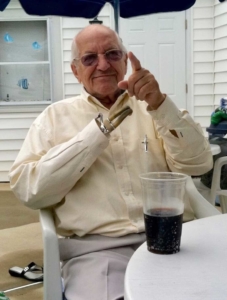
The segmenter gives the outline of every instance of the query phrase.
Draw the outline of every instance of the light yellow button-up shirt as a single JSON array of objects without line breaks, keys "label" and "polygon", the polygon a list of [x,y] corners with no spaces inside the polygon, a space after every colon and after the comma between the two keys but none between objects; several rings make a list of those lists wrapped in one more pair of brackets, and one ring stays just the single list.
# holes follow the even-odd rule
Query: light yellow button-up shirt
[{"label": "light yellow button-up shirt", "polygon": [[[133,97],[129,97],[127,92],[123,93],[111,108],[113,110],[120,108],[126,104],[132,108],[133,114],[125,119],[109,136],[105,136],[94,121],[100,111],[106,118],[110,112],[96,99],[83,90],[81,95],[54,103],[44,110],[33,123],[16,160],[13,165],[9,175],[12,189],[17,197],[26,205],[34,209],[51,206],[54,208],[57,229],[59,234],[67,236],[74,234],[81,236],[88,234],[98,234],[115,237],[144,231],[141,188],[139,177],[140,173],[151,171],[172,171],[195,175],[203,174],[212,168],[212,157],[209,145],[203,134],[199,125],[195,123],[186,111],[180,111],[168,97],[156,111],[148,111],[146,102],[138,101]],[[195,218],[186,198],[185,203],[184,222]],[[147,135],[147,152],[143,142]]]}]

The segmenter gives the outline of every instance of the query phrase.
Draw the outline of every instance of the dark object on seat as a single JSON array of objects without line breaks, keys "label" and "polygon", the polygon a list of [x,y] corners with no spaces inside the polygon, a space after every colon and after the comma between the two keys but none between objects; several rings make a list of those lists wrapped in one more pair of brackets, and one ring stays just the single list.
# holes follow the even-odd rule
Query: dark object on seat
[{"label": "dark object on seat", "polygon": [[30,264],[23,269],[24,268],[17,267],[13,267],[9,269],[9,274],[12,276],[16,277],[20,277],[26,279],[30,281],[37,282],[43,281],[43,267],[37,265],[33,262],[30,263]]},{"label": "dark object on seat", "polygon": [[[209,134],[209,140],[210,144],[214,144],[219,145],[221,149],[221,153],[218,154],[213,157],[214,163],[220,157],[227,156],[227,139],[223,137],[227,134],[227,120],[225,120],[220,122],[220,123],[216,125],[210,124],[210,126],[206,128],[206,130]],[[201,176],[201,182],[206,186],[210,188],[211,188],[212,179],[213,173],[213,169]],[[221,170],[221,174],[220,185],[221,189],[227,189],[227,165],[224,165]]]},{"label": "dark object on seat", "polygon": [[[42,16],[49,15],[53,15],[75,17],[93,18],[97,16],[102,8],[106,3],[110,3],[114,7],[116,0],[47,0],[43,1],[39,0],[20,0],[21,5],[26,12],[31,15],[38,15]],[[120,12],[120,17],[126,18],[143,15],[162,12],[181,11],[186,10],[193,6],[196,0],[129,0],[119,0]],[[7,0],[0,0],[0,10],[5,8],[9,1]]]},{"label": "dark object on seat", "polygon": [[217,136],[221,136],[223,137],[226,133],[227,135],[227,120],[224,120],[220,122],[220,123],[216,125],[210,124],[210,126],[206,128],[206,130],[210,135],[210,136],[214,135]]}]

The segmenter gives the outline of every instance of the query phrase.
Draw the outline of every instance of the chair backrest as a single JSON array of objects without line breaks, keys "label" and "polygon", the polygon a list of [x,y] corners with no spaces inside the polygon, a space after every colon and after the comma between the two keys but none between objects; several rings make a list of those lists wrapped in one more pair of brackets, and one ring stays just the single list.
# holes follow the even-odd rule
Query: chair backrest
[{"label": "chair backrest", "polygon": [[214,206],[215,204],[215,200],[217,195],[221,195],[226,196],[226,202],[227,200],[227,190],[221,189],[221,183],[220,185],[221,179],[221,170],[224,165],[227,165],[227,156],[222,156],[224,157],[219,157],[215,162],[214,167],[212,179],[211,189],[210,196],[211,202]]},{"label": "chair backrest", "polygon": [[56,232],[53,215],[52,210],[48,208],[40,209],[40,221],[42,229],[44,249],[44,300],[62,300],[62,285],[60,265],[60,259],[58,239]]},{"label": "chair backrest", "polygon": [[[226,190],[227,184],[227,156],[223,156],[218,158],[217,158],[214,163],[214,168],[207,173],[202,176],[201,181],[198,177],[193,179],[196,186],[200,193],[214,206],[215,206],[216,201],[216,197],[219,196],[221,207],[223,213],[227,213],[227,188]],[[223,167],[225,168],[223,171]]]},{"label": "chair backrest", "polygon": [[216,215],[221,214],[218,210],[201,195],[195,186],[195,185],[191,177],[188,177],[187,183],[186,186],[186,190],[188,194],[191,206],[194,212],[196,218],[198,219],[202,218]]}]

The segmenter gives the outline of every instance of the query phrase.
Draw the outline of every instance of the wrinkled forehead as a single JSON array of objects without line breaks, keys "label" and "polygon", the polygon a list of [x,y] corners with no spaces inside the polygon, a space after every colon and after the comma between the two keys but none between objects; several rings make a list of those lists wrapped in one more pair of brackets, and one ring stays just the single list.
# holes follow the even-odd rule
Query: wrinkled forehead
[{"label": "wrinkled forehead", "polygon": [[105,29],[107,28],[101,29],[93,28],[89,30],[85,30],[79,34],[76,38],[78,49],[80,53],[93,52],[100,52],[98,53],[104,52],[111,49],[118,49],[120,45],[119,46],[119,41],[115,33],[111,30]]}]

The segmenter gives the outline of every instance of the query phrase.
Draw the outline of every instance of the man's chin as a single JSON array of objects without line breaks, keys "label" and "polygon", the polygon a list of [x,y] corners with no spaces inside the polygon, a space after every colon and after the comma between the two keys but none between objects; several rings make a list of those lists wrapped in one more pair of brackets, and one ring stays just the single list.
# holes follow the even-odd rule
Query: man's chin
[{"label": "man's chin", "polygon": [[112,82],[112,84],[104,82],[100,82],[98,86],[96,85],[95,84],[95,89],[98,93],[102,95],[104,94],[108,95],[109,94],[115,93],[118,89],[119,91],[118,85],[114,83],[114,85]]},{"label": "man's chin", "polygon": [[120,95],[122,91],[118,88],[118,86],[100,86],[98,90],[97,88],[90,93],[92,95],[99,99],[106,98],[116,98]]},{"label": "man's chin", "polygon": [[116,77],[114,76],[98,76],[100,77],[95,77],[94,76],[93,81],[95,84],[100,83],[100,84],[102,83],[111,84],[116,83]]}]

